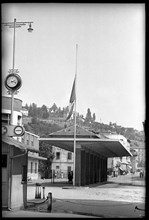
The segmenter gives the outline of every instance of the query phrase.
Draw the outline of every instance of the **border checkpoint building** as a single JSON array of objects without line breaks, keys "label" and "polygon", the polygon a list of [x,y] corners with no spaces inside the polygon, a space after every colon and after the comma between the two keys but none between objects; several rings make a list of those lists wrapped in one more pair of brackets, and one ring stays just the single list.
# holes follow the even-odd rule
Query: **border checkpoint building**
[{"label": "border checkpoint building", "polygon": [[[95,134],[92,132],[88,131],[81,127],[80,128],[77,124],[76,129],[76,141],[75,174],[75,181],[74,186],[82,186],[107,181],[107,159],[110,158],[115,157],[132,156],[131,151],[130,153],[129,143],[127,143],[121,139],[113,139],[105,136],[101,134]],[[50,144],[65,150],[72,152],[74,152],[74,125],[63,129],[59,131],[49,134],[49,137],[45,138],[39,138],[39,140],[46,141]]]}]

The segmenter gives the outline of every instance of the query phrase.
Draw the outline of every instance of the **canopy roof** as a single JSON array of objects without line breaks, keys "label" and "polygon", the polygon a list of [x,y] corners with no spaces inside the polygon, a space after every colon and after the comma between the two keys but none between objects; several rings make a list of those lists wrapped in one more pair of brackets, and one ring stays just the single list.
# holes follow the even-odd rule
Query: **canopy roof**
[{"label": "canopy roof", "polygon": [[[108,158],[113,157],[132,156],[132,155],[127,147],[125,146],[124,145],[122,141],[118,139],[112,139],[108,138],[101,134],[98,135],[83,128],[78,126],[76,126],[76,142],[79,143],[82,149],[86,149],[93,152],[101,155]],[[65,150],[73,152],[74,150],[74,127],[72,126],[67,128],[66,128],[56,132],[50,134],[49,137],[45,138],[39,138],[39,141],[48,141],[49,144],[56,146]]]}]

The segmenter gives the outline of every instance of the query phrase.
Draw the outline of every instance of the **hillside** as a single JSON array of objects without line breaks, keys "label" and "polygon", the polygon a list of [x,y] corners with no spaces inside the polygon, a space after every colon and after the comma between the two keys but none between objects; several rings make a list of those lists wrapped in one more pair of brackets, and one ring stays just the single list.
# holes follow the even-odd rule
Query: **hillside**
[{"label": "hillside", "polygon": [[[55,103],[53,104],[51,108],[47,108],[44,104],[41,108],[37,107],[37,105],[33,103],[33,104],[29,106],[27,104],[25,107],[28,111],[28,116],[23,117],[24,125],[26,130],[30,132],[34,133],[40,136],[41,137],[46,137],[51,133],[55,131],[59,130],[67,126],[73,125],[74,121],[73,117],[65,123],[65,119],[68,112],[68,105],[67,107],[62,109],[59,107],[57,107]],[[126,128],[111,122],[108,124],[100,123],[96,121],[96,117],[94,112],[92,117],[92,115],[90,110],[88,107],[87,111],[86,116],[81,115],[77,112],[77,124],[88,129],[95,133],[115,133],[123,135],[128,139],[131,141],[131,147],[139,147],[145,146],[145,138],[144,131],[137,131],[136,129],[132,128]]]}]

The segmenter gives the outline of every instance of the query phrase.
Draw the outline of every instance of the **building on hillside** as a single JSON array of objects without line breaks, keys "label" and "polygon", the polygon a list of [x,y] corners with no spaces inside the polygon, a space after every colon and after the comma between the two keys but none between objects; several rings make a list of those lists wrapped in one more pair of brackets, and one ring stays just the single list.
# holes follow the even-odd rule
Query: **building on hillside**
[{"label": "building on hillside", "polygon": [[22,124],[24,125],[32,122],[32,117],[28,116],[24,116],[23,114],[22,119]]},{"label": "building on hillside", "polygon": [[63,117],[50,117],[46,119],[39,119],[40,121],[51,124],[56,124],[61,127],[64,127],[65,123],[66,125],[65,118]]},{"label": "building on hillside", "polygon": [[24,107],[22,107],[21,111],[24,116],[28,116],[28,110]]},{"label": "building on hillside", "polygon": [[[38,136],[30,133],[26,132],[22,137],[13,137],[7,136],[7,133],[2,134],[2,207],[6,207],[10,209],[25,207],[27,204],[27,178],[28,168],[32,165],[33,167],[33,161],[38,173],[38,159],[47,159],[45,158],[39,157],[39,143]],[[11,97],[2,96],[2,127],[9,126],[10,122],[11,114]],[[22,125],[22,115],[21,111],[22,107],[22,100],[14,98],[13,125]],[[37,174],[33,175],[32,174],[32,178],[38,178]]]}]

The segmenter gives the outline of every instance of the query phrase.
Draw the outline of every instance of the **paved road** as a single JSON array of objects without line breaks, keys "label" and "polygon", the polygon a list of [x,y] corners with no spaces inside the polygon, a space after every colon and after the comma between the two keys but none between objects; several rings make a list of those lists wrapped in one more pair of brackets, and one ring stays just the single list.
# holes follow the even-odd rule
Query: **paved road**
[{"label": "paved road", "polygon": [[[45,195],[47,196],[49,192],[51,192],[54,199],[73,199],[94,200],[108,200],[112,201],[131,202],[141,203],[145,202],[145,188],[142,183],[145,181],[140,180],[142,185],[138,186],[139,185],[130,185],[127,183],[131,183],[130,175],[126,175],[124,176],[109,179],[109,182],[106,184],[97,184],[91,185],[88,187],[74,187],[71,185],[65,182],[62,184],[58,183],[52,184],[49,182],[45,181],[42,185],[46,186],[45,187]],[[35,197],[36,186],[34,185],[29,185],[28,188],[28,194],[27,196],[28,200],[34,199]],[[43,191],[41,186],[41,195],[43,198]],[[122,179],[123,181],[126,184],[122,184]]]},{"label": "paved road", "polygon": [[[52,184],[48,180],[42,181],[45,186],[45,191],[46,199],[49,192],[51,192],[53,200],[52,205],[52,213],[47,213],[47,202],[44,203],[28,209],[28,211],[23,211],[33,216],[33,211],[36,216],[43,214],[43,217],[48,214],[49,217],[53,215],[57,215],[58,217],[62,217],[63,215],[72,216],[72,214],[83,214],[82,217],[86,216],[99,217],[104,217],[111,218],[109,217],[130,218],[136,218],[144,216],[145,212],[143,211],[145,208],[145,188],[142,180],[138,179],[133,179],[133,181],[142,181],[140,186],[134,184],[130,184],[132,179],[130,175],[126,175],[119,177],[115,178],[111,178],[107,184],[99,184],[91,185],[88,187],[75,187],[65,182],[62,184],[59,182]],[[36,187],[33,183],[28,186],[28,201],[37,202],[41,203],[41,199],[35,199],[35,195]],[[43,197],[43,190],[41,186],[41,197]],[[142,210],[135,209],[136,206]],[[15,213],[12,214],[15,215]]]}]

